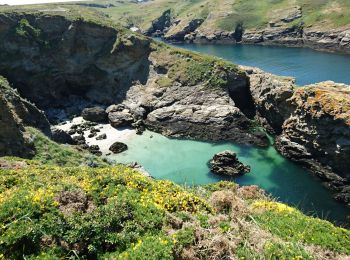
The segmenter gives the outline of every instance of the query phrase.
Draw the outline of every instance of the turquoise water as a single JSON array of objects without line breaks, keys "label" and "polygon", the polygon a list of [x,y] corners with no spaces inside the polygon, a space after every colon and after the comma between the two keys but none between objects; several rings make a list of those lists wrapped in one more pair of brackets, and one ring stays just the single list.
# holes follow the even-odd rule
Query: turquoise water
[{"label": "turquoise water", "polygon": [[346,55],[331,53],[326,53],[304,48],[291,48],[271,46],[245,45],[221,45],[199,44],[173,44],[176,46],[188,49],[194,51],[201,52],[217,56],[238,64],[257,67],[273,74],[287,76],[294,76],[298,85],[303,85],[310,84],[322,81],[331,80],[340,83],[350,84],[350,55]]},{"label": "turquoise water", "polygon": [[[155,133],[147,132],[141,136],[135,136],[128,141],[129,150],[113,158],[122,163],[137,161],[143,165],[154,178],[171,180],[181,184],[196,185],[210,183],[225,179],[225,178],[210,173],[207,163],[215,153],[228,149],[236,152],[242,162],[251,166],[252,170],[249,174],[236,178],[235,182],[244,185],[257,185],[264,189],[280,200],[296,206],[307,214],[311,214],[340,223],[346,223],[346,216],[350,215],[350,209],[334,200],[330,191],[323,187],[321,182],[318,178],[313,176],[300,166],[284,158],[271,146],[266,149],[225,143],[219,144],[186,140],[170,139]],[[189,44],[176,44],[176,46],[221,57],[238,64],[258,67],[266,71],[279,75],[294,76],[298,85],[310,84],[326,80],[332,80],[337,82],[350,84],[350,56],[328,53],[318,52],[310,49],[260,46],[248,45],[211,45]]]},{"label": "turquoise water", "polygon": [[158,179],[166,179],[171,180],[177,183],[190,185],[206,184],[226,179],[231,180],[214,174],[210,173],[207,163],[212,158],[214,154],[227,149],[235,151],[243,163],[250,165],[252,169],[250,173],[235,179],[236,182],[242,185],[257,185],[269,192],[275,197],[284,202],[297,206],[306,213],[312,214],[341,223],[345,221],[345,216],[350,215],[350,209],[332,199],[331,194],[327,189],[325,189],[317,178],[309,174],[299,166],[285,159],[271,146],[266,149],[259,149],[254,147],[238,145],[227,143],[217,144],[213,143],[188,140],[171,139],[158,134],[147,131],[141,136],[136,135],[125,141],[129,148],[126,152],[112,157],[118,162],[123,163],[137,162],[144,166],[152,176]]}]

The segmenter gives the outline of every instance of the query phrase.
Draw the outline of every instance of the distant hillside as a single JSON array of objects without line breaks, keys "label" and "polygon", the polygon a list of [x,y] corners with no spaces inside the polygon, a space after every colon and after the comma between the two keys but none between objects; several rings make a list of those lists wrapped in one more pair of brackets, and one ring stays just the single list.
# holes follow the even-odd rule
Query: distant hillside
[{"label": "distant hillside", "polygon": [[258,1],[250,0],[183,0],[179,1],[163,0],[145,1],[141,2],[130,0],[122,1],[110,0],[108,1],[93,1],[82,5],[93,7],[107,14],[114,20],[130,27],[135,26],[141,29],[146,34],[156,33],[162,35],[168,40],[202,42],[232,42],[278,44],[285,45],[300,46],[304,45],[318,49],[337,50],[350,52],[350,0],[262,0]]}]

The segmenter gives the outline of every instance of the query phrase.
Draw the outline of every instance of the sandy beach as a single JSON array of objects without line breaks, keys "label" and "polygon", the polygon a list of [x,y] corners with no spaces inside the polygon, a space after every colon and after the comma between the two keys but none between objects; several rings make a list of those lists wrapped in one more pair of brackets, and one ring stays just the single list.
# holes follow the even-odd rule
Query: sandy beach
[{"label": "sandy beach", "polygon": [[[106,123],[107,124],[99,124],[93,128],[95,128],[100,130],[95,137],[89,138],[90,131],[84,131],[84,135],[86,142],[89,146],[94,145],[99,145],[101,152],[105,155],[110,153],[109,148],[114,142],[123,142],[135,136],[137,132],[133,129],[119,129],[113,128],[110,124]],[[81,124],[87,122],[81,117],[76,117],[72,121],[68,121],[64,124],[59,125],[54,127],[61,129],[68,132],[72,125],[77,124]],[[103,134],[106,134],[107,138],[102,140],[96,140],[96,137]]]}]

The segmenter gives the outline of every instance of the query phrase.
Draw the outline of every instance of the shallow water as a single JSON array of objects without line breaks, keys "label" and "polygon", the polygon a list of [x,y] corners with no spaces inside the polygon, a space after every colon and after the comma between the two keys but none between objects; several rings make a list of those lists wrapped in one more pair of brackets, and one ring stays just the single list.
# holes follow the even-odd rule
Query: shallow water
[{"label": "shallow water", "polygon": [[213,143],[188,140],[171,139],[158,134],[147,131],[141,136],[135,135],[123,141],[128,145],[129,149],[125,152],[121,154],[112,156],[112,158],[121,163],[128,163],[136,161],[145,167],[150,173],[154,177],[158,179],[167,179],[182,184],[193,185],[206,184],[225,179],[229,179],[210,173],[207,163],[213,156],[214,154],[228,149],[236,152],[243,163],[251,166],[251,172],[234,180],[241,185],[250,185],[255,184],[269,192],[280,200],[297,206],[306,213],[312,214],[335,221],[341,222],[345,222],[345,216],[350,214],[350,210],[340,203],[331,198],[331,193],[323,187],[318,179],[307,172],[299,166],[285,159],[271,146],[266,149],[258,149],[254,147],[225,143],[217,144]]},{"label": "shallow water", "polygon": [[293,48],[270,46],[248,45],[224,45],[202,44],[184,44],[173,44],[173,45],[194,51],[201,52],[217,56],[225,59],[237,64],[256,67],[277,75],[290,76],[295,76],[297,85],[305,85],[323,81],[330,80],[340,83],[350,84],[350,55],[345,55],[333,53],[327,53],[305,48]]}]

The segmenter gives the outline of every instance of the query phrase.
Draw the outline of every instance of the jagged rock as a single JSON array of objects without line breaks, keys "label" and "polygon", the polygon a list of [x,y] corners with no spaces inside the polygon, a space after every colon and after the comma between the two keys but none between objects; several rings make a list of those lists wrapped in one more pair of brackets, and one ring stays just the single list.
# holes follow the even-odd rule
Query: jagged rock
[{"label": "jagged rock", "polygon": [[36,108],[37,107],[21,97],[15,90],[11,88],[7,80],[0,76],[0,156],[20,156],[29,158],[34,155],[34,149],[32,145],[31,138],[25,131],[25,126],[30,126],[38,128],[48,135],[51,134],[50,126],[43,112]]},{"label": "jagged rock", "polygon": [[96,140],[102,140],[107,139],[107,135],[106,134],[102,134],[98,136],[97,135]]},{"label": "jagged rock", "polygon": [[204,19],[194,19],[187,22],[181,22],[167,32],[164,37],[166,40],[177,41],[183,41],[186,35],[191,33],[195,31],[204,21]]},{"label": "jagged rock", "polygon": [[74,136],[73,139],[74,143],[78,145],[82,145],[86,144],[86,140],[84,136],[82,135],[76,135],[78,136]]},{"label": "jagged rock", "polygon": [[108,114],[108,116],[110,123],[113,127],[121,127],[130,126],[134,121],[134,119],[132,115],[129,110],[123,110],[125,111],[116,112],[112,112]]},{"label": "jagged rock", "polygon": [[91,147],[90,145],[88,149],[89,151],[89,152],[98,156],[101,156],[102,154],[101,150],[100,152],[100,147],[97,145],[91,145]]},{"label": "jagged rock", "polygon": [[256,108],[257,115],[260,121],[265,127],[268,130],[273,133],[280,133],[282,130],[282,125],[284,122],[290,115],[293,109],[290,103],[289,99],[293,94],[294,90],[295,78],[278,76],[263,71],[257,68],[243,66],[239,66],[246,71],[249,77],[251,95]]},{"label": "jagged rock", "polygon": [[82,114],[83,119],[94,122],[105,122],[107,119],[107,114],[103,108],[101,107],[93,107],[89,108],[86,108],[83,110],[81,116]]},{"label": "jagged rock", "polygon": [[[276,147],[283,155],[293,160],[304,164],[313,172],[327,182],[327,187],[336,190],[350,182],[350,118],[350,87],[342,84],[337,84],[333,82],[325,82],[296,89],[293,95],[288,101],[291,105],[293,109],[288,119],[286,119],[282,126],[282,134],[276,138]],[[344,195],[348,190],[337,196],[338,199],[344,198],[346,201],[349,195]]]},{"label": "jagged rock", "polygon": [[113,143],[110,147],[109,150],[115,154],[124,152],[125,151],[128,149],[128,146],[125,144],[121,142],[117,142]]},{"label": "jagged rock", "polygon": [[151,35],[155,34],[158,36],[164,34],[164,31],[170,27],[172,22],[171,21],[171,10],[169,9],[165,11],[164,11],[161,16],[153,21],[152,20],[152,25],[146,30],[145,34],[147,35]]},{"label": "jagged rock", "polygon": [[214,155],[213,159],[209,162],[210,168],[212,172],[217,174],[231,176],[237,176],[245,174],[250,172],[250,166],[246,166],[240,162],[239,161],[237,157],[236,153],[227,150]]},{"label": "jagged rock", "polygon": [[58,143],[67,144],[74,144],[74,142],[70,134],[60,129],[56,128],[52,128],[51,131],[52,132],[51,139],[56,142]]}]

